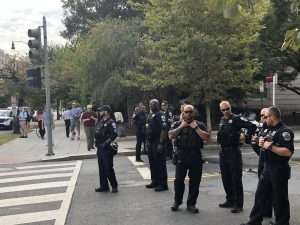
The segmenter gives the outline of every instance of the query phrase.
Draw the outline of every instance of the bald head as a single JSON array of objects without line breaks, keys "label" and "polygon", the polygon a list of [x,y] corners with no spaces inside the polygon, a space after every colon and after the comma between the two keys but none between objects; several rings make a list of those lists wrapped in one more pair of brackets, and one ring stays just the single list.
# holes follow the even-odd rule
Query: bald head
[{"label": "bald head", "polygon": [[186,104],[183,108],[184,111],[194,111],[194,106],[189,104],[187,106]]},{"label": "bald head", "polygon": [[230,101],[224,100],[222,101],[221,101],[219,105],[221,109],[223,107],[227,107],[231,108],[231,106],[229,102]]},{"label": "bald head", "polygon": [[229,102],[230,101],[221,101],[220,105],[219,103],[220,109],[220,110],[224,116],[225,118],[229,118],[230,117],[232,113],[231,110],[231,106]]}]

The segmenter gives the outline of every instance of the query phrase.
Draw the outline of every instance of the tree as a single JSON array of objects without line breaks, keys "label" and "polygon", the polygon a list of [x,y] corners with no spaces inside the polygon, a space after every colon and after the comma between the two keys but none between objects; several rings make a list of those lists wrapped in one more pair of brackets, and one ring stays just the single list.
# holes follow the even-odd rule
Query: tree
[{"label": "tree", "polygon": [[[87,33],[90,28],[96,23],[105,20],[106,18],[121,19],[126,19],[143,15],[138,11],[134,10],[128,2],[128,0],[87,0],[83,1],[79,0],[62,0],[64,11],[64,18],[63,22],[66,28],[66,30],[62,32],[62,36],[70,40],[77,39],[80,34]],[[143,3],[147,0],[136,0],[135,2]]]},{"label": "tree", "polygon": [[175,87],[179,91],[186,93],[186,96],[196,103],[205,103],[209,105],[211,101],[225,97],[233,89],[245,92],[251,90],[254,86],[251,78],[258,68],[258,62],[253,56],[251,50],[251,46],[256,41],[261,15],[254,15],[243,11],[243,16],[235,20],[227,19],[223,17],[221,12],[210,5],[210,1],[189,0],[185,1],[175,0],[153,0],[146,7],[145,22],[148,32],[143,36],[144,46],[144,54],[140,59],[137,69],[129,72],[125,84],[129,86],[139,87],[143,90],[150,90],[154,91],[164,89],[170,87]]}]

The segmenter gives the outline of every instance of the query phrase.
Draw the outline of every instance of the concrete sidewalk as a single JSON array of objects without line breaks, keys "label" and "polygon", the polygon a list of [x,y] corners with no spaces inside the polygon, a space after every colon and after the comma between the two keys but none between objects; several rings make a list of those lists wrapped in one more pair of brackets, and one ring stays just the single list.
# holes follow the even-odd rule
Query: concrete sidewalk
[{"label": "concrete sidewalk", "polygon": [[[72,141],[70,138],[66,138],[64,124],[63,126],[63,121],[56,121],[56,125],[53,133],[54,145],[53,150],[55,154],[54,156],[45,156],[48,151],[46,138],[43,140],[38,137],[35,130],[28,134],[28,138],[18,138],[11,141],[5,144],[0,146],[0,164],[7,164],[28,162],[37,161],[44,160],[42,161],[53,160],[64,160],[82,158],[80,159],[89,158],[94,158],[96,155],[96,150],[88,151],[87,150],[86,140],[84,131],[85,130],[81,129],[81,139]],[[119,145],[119,150],[120,154],[127,154],[131,153],[135,151],[135,144],[131,145],[135,142],[135,137],[127,137],[118,139]]]},{"label": "concrete sidewalk", "polygon": [[[66,137],[63,121],[56,121],[56,127],[53,131],[54,146],[53,150],[55,154],[54,156],[46,156],[47,151],[47,140],[41,140],[36,134],[35,129],[30,133],[28,138],[18,138],[5,144],[0,146],[0,164],[7,164],[27,162],[37,161],[70,160],[93,158],[96,158],[96,150],[87,151],[86,140],[83,129],[81,129],[81,139],[73,141]],[[135,155],[135,145],[136,141],[134,136],[128,136],[126,137],[118,138],[119,148],[119,155]],[[295,153],[293,157],[294,160],[300,160],[300,129],[294,129],[295,135]],[[203,151],[211,152],[212,151],[216,151],[216,155],[219,147],[216,143],[216,131],[212,131],[212,135],[211,142],[206,145]],[[250,146],[245,146],[245,148],[250,148]]]}]

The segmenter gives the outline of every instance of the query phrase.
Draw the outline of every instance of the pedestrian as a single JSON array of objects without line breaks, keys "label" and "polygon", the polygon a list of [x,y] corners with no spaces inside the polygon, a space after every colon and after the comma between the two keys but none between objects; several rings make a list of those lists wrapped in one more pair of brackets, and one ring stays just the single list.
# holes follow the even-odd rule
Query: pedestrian
[{"label": "pedestrian", "polygon": [[71,140],[74,140],[77,133],[77,140],[80,140],[80,120],[81,114],[83,111],[81,107],[77,103],[73,102],[72,104],[71,115],[71,127],[70,125],[71,131]]},{"label": "pedestrian", "polygon": [[20,111],[18,117],[19,121],[21,134],[20,138],[28,138],[28,134],[27,136],[28,131],[27,126],[27,122],[29,115],[27,111],[26,112],[25,108],[22,108],[21,113]]},{"label": "pedestrian", "polygon": [[98,120],[96,124],[95,133],[97,152],[99,171],[100,183],[100,187],[95,189],[96,192],[109,192],[109,182],[112,188],[112,193],[118,192],[118,185],[114,169],[114,165],[113,160],[114,154],[112,150],[111,143],[116,139],[117,135],[117,129],[115,121],[112,118],[112,110],[110,106],[106,105],[99,108],[99,116]]},{"label": "pedestrian", "polygon": [[197,213],[200,211],[196,207],[196,203],[199,193],[199,188],[202,176],[202,156],[201,149],[203,148],[204,142],[209,139],[209,134],[206,130],[205,124],[194,119],[194,107],[191,105],[185,105],[182,116],[182,121],[178,121],[173,124],[171,129],[169,132],[170,139],[175,139],[175,147],[176,151],[174,156],[174,160],[176,165],[176,169],[174,185],[175,192],[174,203],[170,210],[177,211],[182,203],[185,187],[185,183],[184,183],[187,172],[189,177],[189,191],[187,201],[187,210],[192,213]]},{"label": "pedestrian", "polygon": [[94,149],[95,128],[95,124],[97,120],[97,116],[95,112],[92,111],[92,105],[87,105],[87,111],[82,113],[81,118],[82,123],[83,121],[84,130],[86,135],[87,143],[87,150],[89,151],[92,149]]},{"label": "pedestrian", "polygon": [[146,149],[145,145],[146,131],[146,127],[147,113],[146,115],[145,107],[142,106],[144,105],[140,105],[140,106],[135,108],[132,118],[135,126],[136,134],[136,161],[139,162],[143,162],[143,160],[141,158],[141,151],[142,145],[144,146],[144,150]]},{"label": "pedestrian", "polygon": [[44,139],[44,136],[46,132],[45,128],[44,119],[44,114],[43,110],[39,109],[37,112],[36,118],[38,123],[39,132],[41,139]]},{"label": "pedestrian", "polygon": [[[256,134],[252,136],[251,143],[253,149],[259,157],[258,168],[258,178],[260,178],[265,164],[266,154],[265,155],[266,152],[262,150],[259,146],[259,138],[262,137],[266,137],[268,133],[267,119],[268,113],[268,108],[263,108],[260,113],[260,122],[255,133]],[[269,191],[265,193],[266,199],[264,209],[263,217],[271,219],[272,217],[272,210],[273,212],[272,205],[272,190],[270,189]]]},{"label": "pedestrian", "polygon": [[[169,108],[169,105],[167,101],[165,100],[163,100],[161,104],[161,112],[164,117],[165,117],[164,120],[166,120],[167,126],[167,132],[170,130],[171,126],[172,125],[174,121],[174,117],[172,112]],[[170,159],[172,159],[173,152],[173,148],[172,143],[168,136],[164,139],[163,147],[165,148],[167,158]]]},{"label": "pedestrian", "polygon": [[64,120],[66,133],[66,137],[69,138],[70,131],[71,119],[71,107],[69,107],[64,111],[62,116]]},{"label": "pedestrian", "polygon": [[289,225],[290,215],[290,209],[288,193],[288,181],[291,175],[291,169],[289,165],[289,161],[294,151],[294,132],[284,124],[281,119],[281,113],[278,107],[273,106],[268,109],[266,122],[268,127],[268,132],[266,136],[259,139],[259,146],[265,153],[265,164],[261,175],[259,181],[255,195],[254,205],[250,214],[250,218],[249,222],[241,225],[260,225],[263,219],[265,203],[267,199],[266,193],[272,190],[272,200],[275,217],[275,225]]},{"label": "pedestrian", "polygon": [[242,179],[242,157],[240,149],[240,139],[241,129],[246,128],[251,136],[256,130],[256,125],[232,113],[230,103],[227,101],[222,101],[220,104],[220,109],[223,115],[220,122],[219,126],[219,130],[217,136],[217,142],[221,145],[220,156],[220,167],[223,186],[226,194],[226,202],[219,204],[219,207],[224,208],[234,208],[230,211],[233,213],[240,213],[243,209],[244,197]]},{"label": "pedestrian", "polygon": [[146,185],[146,188],[154,188],[156,192],[164,191],[168,190],[167,176],[166,157],[166,153],[163,148],[164,136],[164,132],[167,132],[166,128],[167,126],[166,122],[160,111],[160,105],[158,99],[152,99],[149,104],[151,112],[148,116],[146,126],[146,135],[149,163],[150,164],[151,182],[150,184]]}]

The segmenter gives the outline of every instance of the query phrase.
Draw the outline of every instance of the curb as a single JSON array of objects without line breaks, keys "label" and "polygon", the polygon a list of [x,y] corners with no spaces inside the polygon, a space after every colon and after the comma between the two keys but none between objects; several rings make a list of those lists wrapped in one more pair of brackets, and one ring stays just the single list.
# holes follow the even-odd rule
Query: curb
[{"label": "curb", "polygon": [[[72,161],[77,160],[92,159],[97,158],[97,157],[96,153],[89,153],[85,154],[72,155],[64,156],[52,156],[48,158],[45,157],[37,161],[43,162],[47,162],[64,161]],[[135,154],[135,152],[133,151],[122,151],[117,154],[117,156],[134,156]]]}]

